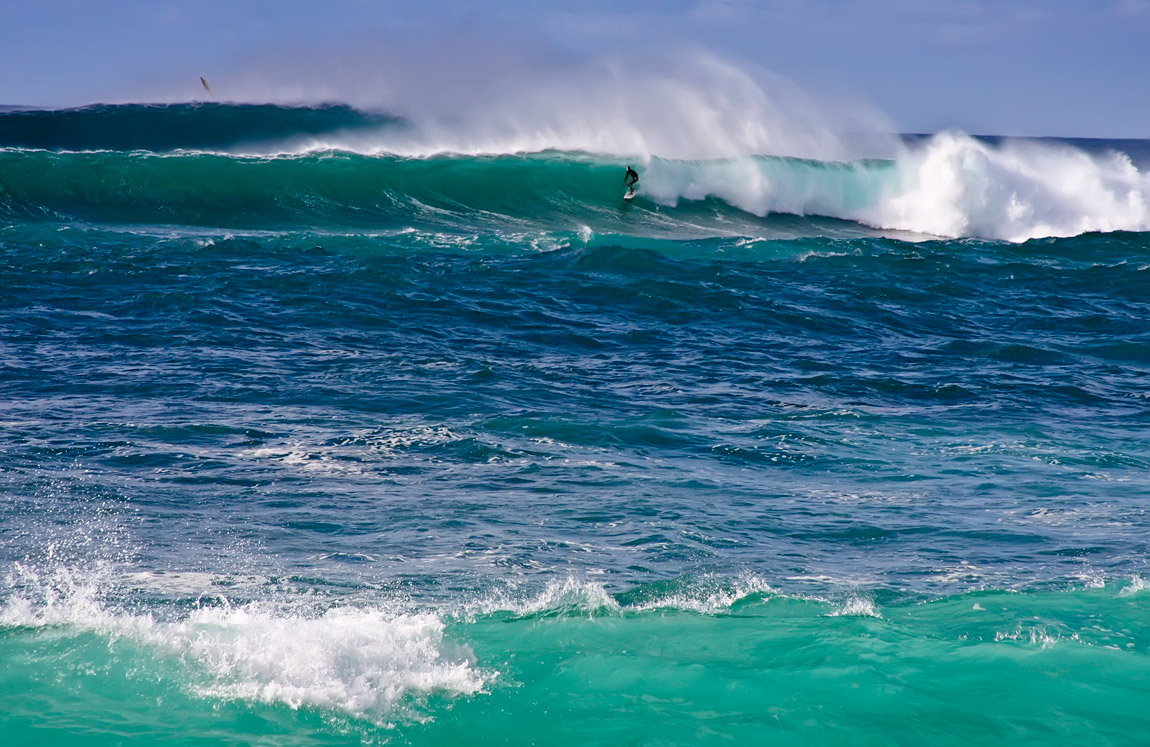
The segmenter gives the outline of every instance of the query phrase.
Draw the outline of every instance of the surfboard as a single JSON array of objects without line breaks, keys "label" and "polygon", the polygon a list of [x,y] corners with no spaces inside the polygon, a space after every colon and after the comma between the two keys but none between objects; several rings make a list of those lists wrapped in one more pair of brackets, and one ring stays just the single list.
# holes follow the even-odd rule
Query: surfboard
[{"label": "surfboard", "polygon": [[634,198],[636,194],[637,193],[633,191],[629,191],[624,195],[623,199],[628,201]]}]

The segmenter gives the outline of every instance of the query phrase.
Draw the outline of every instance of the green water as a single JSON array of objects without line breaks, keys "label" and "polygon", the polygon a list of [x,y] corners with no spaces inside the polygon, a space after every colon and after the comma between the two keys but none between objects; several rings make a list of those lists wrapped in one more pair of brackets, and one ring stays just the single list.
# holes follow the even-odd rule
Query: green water
[{"label": "green water", "polygon": [[530,612],[496,612],[448,622],[443,643],[485,678],[481,691],[465,697],[438,692],[400,699],[391,713],[349,715],[346,699],[338,709],[207,695],[202,689],[253,674],[242,667],[212,672],[193,656],[174,655],[169,647],[142,644],[126,614],[100,632],[69,625],[5,627],[0,643],[5,662],[0,689],[6,703],[0,733],[14,744],[355,744],[807,744],[878,745],[887,744],[1138,745],[1150,731],[1148,661],[1150,654],[1150,595],[1128,586],[1067,592],[966,594],[940,600],[881,607],[860,596],[833,604],[757,592],[711,612],[619,606],[610,598]]}]

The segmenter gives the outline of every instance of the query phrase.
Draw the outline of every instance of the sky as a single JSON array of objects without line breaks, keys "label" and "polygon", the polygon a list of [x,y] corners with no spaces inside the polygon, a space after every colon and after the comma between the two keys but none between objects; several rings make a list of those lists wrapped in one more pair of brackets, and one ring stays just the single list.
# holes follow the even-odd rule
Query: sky
[{"label": "sky", "polygon": [[198,77],[207,77],[219,99],[286,103],[337,99],[361,106],[388,108],[494,94],[501,86],[545,89],[565,72],[608,60],[621,69],[669,56],[713,55],[759,78],[787,82],[831,111],[867,112],[866,119],[906,133],[956,129],[977,134],[1150,138],[1150,98],[1146,81],[1150,63],[1150,0],[620,0],[462,2],[458,0],[193,0],[175,3],[158,0],[0,0],[0,105],[76,106],[99,102],[195,100],[203,96]]}]

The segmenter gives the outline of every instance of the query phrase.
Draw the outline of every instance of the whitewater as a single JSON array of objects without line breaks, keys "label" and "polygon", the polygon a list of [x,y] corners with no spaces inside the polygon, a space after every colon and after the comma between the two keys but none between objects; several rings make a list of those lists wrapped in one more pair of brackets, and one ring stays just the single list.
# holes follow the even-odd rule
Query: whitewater
[{"label": "whitewater", "polygon": [[[407,109],[345,104],[127,103],[0,112],[0,719],[3,744],[938,744],[1141,744],[1150,726],[1149,511],[1150,142],[875,133],[833,121],[799,93],[707,59],[687,69],[603,72],[489,101],[489,92],[449,91]],[[638,197],[622,201],[626,166],[640,171]]]}]

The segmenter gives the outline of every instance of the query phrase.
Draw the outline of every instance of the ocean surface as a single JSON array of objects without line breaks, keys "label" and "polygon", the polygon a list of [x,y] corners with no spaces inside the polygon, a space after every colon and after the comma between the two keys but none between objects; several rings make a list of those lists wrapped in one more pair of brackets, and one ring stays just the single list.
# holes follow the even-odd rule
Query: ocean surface
[{"label": "ocean surface", "polygon": [[[957,132],[899,138],[827,159],[772,152],[689,159],[668,153],[549,146],[524,149],[422,132],[409,120],[347,108],[191,104],[0,112],[0,743],[7,745],[359,745],[563,744],[594,745],[1146,745],[1150,721],[1150,141],[974,138]],[[642,174],[637,198],[623,202],[625,166]]]}]

